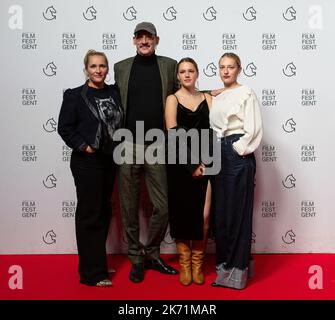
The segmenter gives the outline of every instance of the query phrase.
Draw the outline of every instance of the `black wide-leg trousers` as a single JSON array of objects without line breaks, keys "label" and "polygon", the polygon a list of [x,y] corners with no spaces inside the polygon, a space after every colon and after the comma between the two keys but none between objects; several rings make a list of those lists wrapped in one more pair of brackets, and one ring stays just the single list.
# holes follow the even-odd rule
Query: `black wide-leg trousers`
[{"label": "black wide-leg trousers", "polygon": [[225,263],[227,268],[234,268],[245,269],[248,265],[251,253],[252,220],[253,212],[254,182],[256,167],[255,157],[253,153],[246,156],[240,156],[233,148],[233,143],[241,137],[240,133],[221,138],[221,171],[217,175],[212,177],[214,214],[213,217],[216,246],[216,264]]},{"label": "black wide-leg trousers", "polygon": [[98,151],[92,154],[73,151],[70,165],[76,187],[77,201],[77,205],[75,219],[76,237],[79,259],[79,267],[80,281],[85,284],[89,285],[93,285],[102,280],[108,278],[108,271],[106,249],[106,243],[112,211],[111,201],[115,177],[116,166],[111,155],[105,154]]}]

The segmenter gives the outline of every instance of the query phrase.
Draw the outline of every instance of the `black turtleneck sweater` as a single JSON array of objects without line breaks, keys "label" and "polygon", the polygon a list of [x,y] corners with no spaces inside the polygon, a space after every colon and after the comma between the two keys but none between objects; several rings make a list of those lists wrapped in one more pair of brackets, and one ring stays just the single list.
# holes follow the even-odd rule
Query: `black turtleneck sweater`
[{"label": "black turtleneck sweater", "polygon": [[129,79],[126,115],[126,128],[132,131],[135,138],[136,121],[144,121],[144,129],[145,133],[152,128],[163,129],[163,125],[164,121],[163,114],[162,85],[157,58],[155,54],[147,57],[137,54],[134,59]]}]

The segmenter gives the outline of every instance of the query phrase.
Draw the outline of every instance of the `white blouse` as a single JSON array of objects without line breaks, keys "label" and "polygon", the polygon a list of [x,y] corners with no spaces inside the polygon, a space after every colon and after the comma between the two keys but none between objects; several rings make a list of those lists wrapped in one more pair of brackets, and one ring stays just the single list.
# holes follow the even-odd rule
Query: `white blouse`
[{"label": "white blouse", "polygon": [[243,85],[238,87],[224,91],[212,99],[212,106],[210,112],[210,124],[212,128],[216,133],[218,137],[222,137],[234,134],[244,134],[239,140],[233,143],[233,147],[238,154],[242,156],[254,152],[259,145],[262,138],[262,120],[258,100],[254,92],[249,88]]}]

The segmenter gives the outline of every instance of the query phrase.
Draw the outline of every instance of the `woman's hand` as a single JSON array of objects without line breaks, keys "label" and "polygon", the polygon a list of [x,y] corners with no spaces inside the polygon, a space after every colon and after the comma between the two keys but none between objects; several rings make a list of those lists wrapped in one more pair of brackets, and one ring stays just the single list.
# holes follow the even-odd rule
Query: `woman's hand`
[{"label": "woman's hand", "polygon": [[199,178],[203,176],[204,174],[205,166],[202,164],[200,164],[194,171],[192,174],[193,177],[195,178]]},{"label": "woman's hand", "polygon": [[223,91],[224,91],[224,88],[219,88],[221,89],[215,89],[210,92],[211,96],[215,96],[214,97],[218,95]]},{"label": "woman's hand", "polygon": [[88,145],[85,150],[85,152],[90,154],[95,153],[96,149],[95,149]]}]

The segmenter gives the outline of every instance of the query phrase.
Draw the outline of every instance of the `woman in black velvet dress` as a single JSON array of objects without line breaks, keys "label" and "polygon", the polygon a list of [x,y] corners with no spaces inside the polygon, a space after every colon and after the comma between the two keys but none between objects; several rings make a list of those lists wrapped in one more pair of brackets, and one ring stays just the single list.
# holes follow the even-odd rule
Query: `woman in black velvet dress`
[{"label": "woman in black velvet dress", "polygon": [[[202,268],[206,246],[209,221],[210,201],[211,190],[208,177],[204,176],[204,172],[205,168],[200,159],[198,163],[194,164],[190,164],[190,154],[192,152],[190,143],[186,143],[188,151],[188,160],[186,164],[167,164],[169,213],[170,221],[170,233],[172,237],[176,239],[177,252],[180,258],[180,282],[184,285],[189,285],[192,281],[197,284],[204,284],[204,279]],[[166,104],[165,115],[166,126],[168,130],[175,130],[177,134],[184,130],[188,133],[190,129],[196,129],[195,133],[199,133],[199,138],[202,129],[209,130],[209,106],[211,102],[211,96],[205,93],[197,91],[195,86],[198,76],[198,68],[196,62],[190,58],[184,58],[177,64],[177,77],[181,86],[179,90],[173,95],[168,96]]]}]

